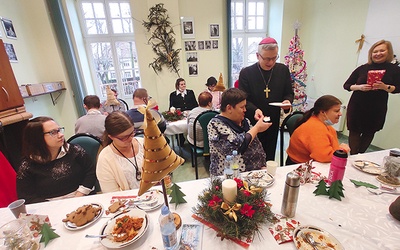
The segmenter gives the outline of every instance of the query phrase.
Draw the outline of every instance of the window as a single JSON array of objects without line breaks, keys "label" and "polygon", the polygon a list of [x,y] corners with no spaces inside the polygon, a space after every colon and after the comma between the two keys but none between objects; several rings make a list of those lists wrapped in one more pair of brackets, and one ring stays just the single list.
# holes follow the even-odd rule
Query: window
[{"label": "window", "polygon": [[133,20],[131,16],[130,0],[79,0],[79,10],[80,22],[85,42],[93,79],[97,93],[101,97],[106,97],[106,86],[110,86],[113,89],[118,89],[118,92],[124,96],[132,96],[134,90],[140,86],[140,79],[136,48],[134,40]]},{"label": "window", "polygon": [[241,69],[256,62],[257,61],[256,54],[259,42],[266,36],[267,30],[267,0],[231,0],[231,48],[232,46],[231,55],[232,60],[231,64],[232,82],[235,82],[238,78]]}]

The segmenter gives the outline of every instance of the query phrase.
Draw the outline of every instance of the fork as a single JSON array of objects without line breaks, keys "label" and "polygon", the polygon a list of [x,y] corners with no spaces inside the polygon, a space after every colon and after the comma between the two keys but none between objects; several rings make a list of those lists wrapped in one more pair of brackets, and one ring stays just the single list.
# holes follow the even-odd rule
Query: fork
[{"label": "fork", "polygon": [[316,242],[311,234],[306,234],[305,237],[309,240],[310,244],[317,248],[318,250],[318,246],[320,246],[326,249],[326,248],[331,249],[335,249],[329,246],[324,242]]},{"label": "fork", "polygon": [[371,193],[376,194],[374,195],[379,195],[383,193],[393,194],[398,195],[400,195],[400,192],[396,192],[381,190],[379,190],[367,188],[367,190]]},{"label": "fork", "polygon": [[316,246],[315,242],[311,242],[309,238],[310,237],[306,237],[308,236],[302,232],[301,232],[300,236],[302,237],[305,242],[312,246],[314,250],[318,250],[317,246]]}]

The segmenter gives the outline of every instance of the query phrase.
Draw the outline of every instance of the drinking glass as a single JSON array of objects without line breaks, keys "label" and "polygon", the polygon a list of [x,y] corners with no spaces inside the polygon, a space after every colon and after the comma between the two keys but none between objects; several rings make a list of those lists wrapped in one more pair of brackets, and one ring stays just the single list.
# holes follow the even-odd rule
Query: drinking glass
[{"label": "drinking glass", "polygon": [[32,235],[27,223],[24,219],[17,219],[9,222],[0,227],[0,239],[1,247],[7,249],[35,250],[39,248],[39,246],[37,242]]}]

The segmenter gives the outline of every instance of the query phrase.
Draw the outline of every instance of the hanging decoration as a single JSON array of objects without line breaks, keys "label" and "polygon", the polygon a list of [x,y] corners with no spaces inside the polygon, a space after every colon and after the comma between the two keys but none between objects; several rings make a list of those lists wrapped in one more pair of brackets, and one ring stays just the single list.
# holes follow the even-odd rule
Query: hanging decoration
[{"label": "hanging decoration", "polygon": [[360,38],[361,39],[359,39],[354,42],[359,44],[358,45],[357,53],[359,53],[363,47],[365,40],[365,36],[362,34]]},{"label": "hanging decoration", "polygon": [[182,49],[174,49],[175,41],[173,28],[171,27],[171,23],[168,16],[167,11],[163,6],[165,4],[159,3],[149,9],[148,21],[143,21],[142,24],[147,30],[149,33],[151,30],[151,36],[148,41],[152,46],[153,51],[157,56],[152,63],[149,64],[149,67],[152,67],[156,74],[162,71],[162,67],[165,66],[172,72],[175,72],[179,76],[179,54]]},{"label": "hanging decoration", "polygon": [[298,35],[298,31],[300,28],[300,24],[297,20],[294,25],[295,35],[290,41],[288,54],[285,57],[285,65],[289,68],[292,80],[294,81],[293,85],[294,93],[294,99],[292,105],[294,111],[300,111],[304,112],[307,105],[306,101],[307,101],[306,89],[307,71],[306,72],[307,66],[306,62],[303,58],[304,52],[301,48],[300,39]]}]

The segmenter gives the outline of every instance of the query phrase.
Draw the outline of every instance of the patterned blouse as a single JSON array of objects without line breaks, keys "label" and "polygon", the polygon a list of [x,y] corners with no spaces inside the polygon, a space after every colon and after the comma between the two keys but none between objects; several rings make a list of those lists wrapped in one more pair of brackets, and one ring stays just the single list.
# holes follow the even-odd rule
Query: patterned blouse
[{"label": "patterned blouse", "polygon": [[233,150],[238,150],[238,163],[240,172],[243,172],[260,169],[266,165],[265,158],[265,153],[262,147],[261,143],[257,137],[251,141],[251,135],[247,133],[251,127],[249,120],[247,118],[243,121],[241,127],[225,117],[219,115],[214,118],[213,117],[208,125],[208,129],[210,148],[210,158],[211,162],[210,167],[210,175],[222,175],[223,173],[226,155],[232,155]]}]

